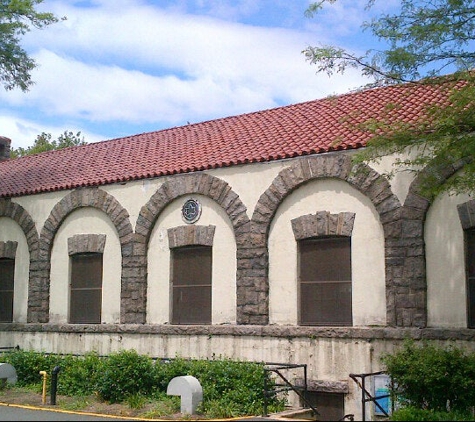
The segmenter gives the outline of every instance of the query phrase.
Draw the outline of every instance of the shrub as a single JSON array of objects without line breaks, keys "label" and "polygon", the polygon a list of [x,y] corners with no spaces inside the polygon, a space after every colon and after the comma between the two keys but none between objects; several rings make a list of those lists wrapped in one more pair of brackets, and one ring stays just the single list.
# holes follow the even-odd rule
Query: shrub
[{"label": "shrub", "polygon": [[113,353],[105,359],[96,383],[96,389],[99,397],[106,401],[113,403],[119,403],[125,401],[129,396],[138,394],[147,395],[151,395],[156,389],[153,367],[153,359],[144,355],[140,355],[134,350],[123,351]]},{"label": "shrub", "polygon": [[475,353],[470,354],[452,345],[445,348],[438,347],[425,341],[419,347],[412,340],[408,340],[400,351],[383,356],[382,362],[386,365],[387,371],[394,384],[393,392],[404,407],[409,407],[436,412],[445,412],[450,411],[464,413],[470,412],[475,402]]},{"label": "shrub", "polygon": [[58,382],[58,394],[69,396],[87,396],[96,392],[96,385],[100,375],[103,371],[104,360],[95,352],[90,352],[83,356],[73,356],[71,355],[63,356],[59,365],[61,368],[58,378],[61,382]]},{"label": "shrub", "polygon": [[[106,357],[101,357],[93,352],[83,356],[63,355],[52,355],[38,352],[17,350],[3,354],[3,361],[12,364],[15,368],[19,377],[18,385],[34,387],[41,391],[42,379],[38,371],[43,370],[50,374],[55,366],[62,368],[58,375],[58,394],[83,397],[96,393],[101,400],[112,403],[127,402],[131,407],[140,408],[148,399],[161,400],[152,414],[158,415],[169,410],[179,408],[179,398],[165,395],[170,381],[177,376],[191,375],[198,379],[203,389],[203,401],[198,410],[207,416],[213,418],[222,418],[261,414],[264,404],[263,386],[265,376],[269,387],[273,384],[268,371],[264,371],[264,364],[226,359],[196,360],[179,358],[155,361],[148,356],[140,355],[134,350],[116,352]],[[286,403],[274,396],[267,401],[268,409],[272,412],[282,410]]]},{"label": "shrub", "polygon": [[[166,362],[156,362],[156,373],[162,389],[166,392],[166,387],[171,380],[177,376],[191,375],[198,379],[203,389],[203,401],[198,409],[203,413],[215,418],[233,417],[241,415],[254,415],[262,412],[264,401],[263,391],[264,377],[268,377],[268,386],[272,385],[269,373],[264,370],[264,365],[260,363],[238,361],[229,359],[195,360],[187,360],[179,358]],[[268,406],[271,411],[283,410],[285,403],[275,397],[269,400]]]},{"label": "shrub", "polygon": [[473,421],[473,417],[470,413],[452,412],[443,412],[427,410],[417,408],[413,407],[406,407],[401,409],[396,410],[391,416],[390,420],[393,421]]},{"label": "shrub", "polygon": [[20,387],[30,387],[36,385],[41,385],[43,376],[38,373],[45,370],[48,374],[57,365],[57,357],[32,351],[27,351],[16,349],[15,350],[6,352],[2,354],[2,362],[11,364],[15,368],[18,378],[17,385]]}]

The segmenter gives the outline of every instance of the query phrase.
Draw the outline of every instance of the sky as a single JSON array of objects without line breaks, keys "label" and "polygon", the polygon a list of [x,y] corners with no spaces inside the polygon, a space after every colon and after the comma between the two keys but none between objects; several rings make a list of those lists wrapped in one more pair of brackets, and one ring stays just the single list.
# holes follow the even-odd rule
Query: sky
[{"label": "sky", "polygon": [[[361,53],[375,46],[375,39],[361,31],[361,23],[369,18],[364,7],[368,0],[340,0],[312,18],[304,17],[310,0],[46,0],[37,8],[67,18],[40,30],[34,28],[22,38],[21,44],[38,65],[31,74],[34,84],[26,93],[17,88],[9,92],[0,87],[0,135],[12,139],[11,148],[31,146],[39,133],[50,133],[54,139],[66,131],[80,134],[88,143],[117,138],[313,100],[351,91],[369,82],[356,70],[333,76],[316,72],[316,67],[308,62],[302,52],[307,46],[336,45]],[[396,0],[388,0],[381,3],[385,8]]]}]

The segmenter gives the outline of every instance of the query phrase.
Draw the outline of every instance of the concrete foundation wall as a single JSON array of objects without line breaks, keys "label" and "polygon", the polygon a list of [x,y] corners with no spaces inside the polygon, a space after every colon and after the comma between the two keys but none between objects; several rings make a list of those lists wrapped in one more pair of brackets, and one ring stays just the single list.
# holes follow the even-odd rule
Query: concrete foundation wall
[{"label": "concrete foundation wall", "polygon": [[[385,370],[380,361],[383,354],[393,352],[403,345],[405,338],[412,338],[418,341],[426,339],[442,345],[449,343],[475,352],[475,333],[471,330],[398,329],[386,328],[341,328],[231,326],[211,326],[206,328],[202,326],[130,325],[64,325],[0,324],[0,344],[4,347],[18,346],[22,349],[49,353],[82,354],[92,350],[104,356],[117,351],[134,349],[139,353],[155,358],[193,358],[197,359],[230,358],[247,361],[307,365],[307,379],[310,390],[345,393],[345,414],[355,414],[355,420],[360,420],[362,391],[349,374],[364,374]],[[296,384],[301,383],[304,371],[297,369],[283,373],[287,378]],[[370,402],[366,409],[366,420],[372,420],[373,411]],[[298,405],[297,396],[291,392],[289,399],[291,404]],[[370,392],[372,379],[368,377],[366,383]]]}]

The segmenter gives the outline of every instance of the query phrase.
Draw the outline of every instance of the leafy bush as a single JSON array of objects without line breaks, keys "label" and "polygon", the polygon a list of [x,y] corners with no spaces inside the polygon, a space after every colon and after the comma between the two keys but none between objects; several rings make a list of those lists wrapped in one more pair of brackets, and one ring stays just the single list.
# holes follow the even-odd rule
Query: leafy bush
[{"label": "leafy bush", "polygon": [[407,407],[400,409],[396,410],[391,416],[390,420],[393,421],[473,421],[473,417],[470,413],[452,412],[441,412],[421,409],[413,407]]},{"label": "leafy bush", "polygon": [[18,378],[17,385],[20,387],[31,386],[36,384],[41,386],[42,380],[42,375],[39,374],[40,371],[45,371],[49,374],[55,366],[57,361],[55,357],[50,355],[38,353],[33,351],[16,350],[2,353],[2,362],[11,364],[15,368]]},{"label": "leafy bush", "polygon": [[[165,395],[170,381],[177,376],[191,375],[198,379],[203,389],[203,400],[198,411],[210,418],[223,418],[261,414],[264,404],[263,386],[265,376],[269,387],[273,384],[269,374],[262,363],[244,362],[227,359],[195,360],[179,358],[155,361],[148,356],[140,355],[134,350],[123,350],[102,358],[93,352],[83,356],[63,355],[50,355],[33,351],[27,352],[19,350],[3,353],[3,361],[12,364],[18,373],[18,386],[33,386],[41,390],[42,378],[38,371],[43,370],[49,374],[58,365],[61,369],[58,375],[58,394],[70,396],[88,396],[95,393],[104,401],[114,403],[128,403],[130,407],[139,408],[148,400],[160,401],[153,413],[159,416],[168,410],[179,408],[179,398]],[[267,401],[269,411],[273,412],[285,409],[285,401],[274,396]]]},{"label": "leafy bush", "polygon": [[104,360],[94,351],[83,356],[75,356],[69,355],[63,356],[58,360],[58,364],[61,368],[58,378],[58,394],[69,396],[86,396],[92,394],[96,391],[96,386],[99,376],[103,371]]},{"label": "leafy bush", "polygon": [[[402,406],[435,412],[459,412],[463,414],[470,412],[475,402],[475,353],[468,353],[454,346],[442,348],[426,342],[418,346],[411,340],[407,340],[402,349],[393,354],[384,355],[382,360],[394,384],[393,392]],[[424,419],[408,419],[412,420],[426,420]]]},{"label": "leafy bush", "polygon": [[[238,361],[229,359],[197,360],[187,360],[179,358],[166,362],[157,362],[156,367],[157,378],[164,389],[175,376],[191,375],[198,379],[203,389],[203,401],[200,406],[200,411],[212,417],[219,418],[258,414],[262,411],[264,403],[263,391],[264,377],[268,377],[268,386],[273,385],[269,375],[264,370],[264,365],[259,363]],[[273,397],[268,405],[271,411],[283,410],[285,403]]]},{"label": "leafy bush", "polygon": [[134,350],[124,351],[113,353],[106,358],[101,369],[102,371],[97,380],[96,387],[97,392],[104,401],[108,401],[112,403],[118,403],[122,402],[132,395],[142,394],[143,395],[150,395],[156,390],[156,386],[153,368],[153,359],[144,355],[140,355]]}]

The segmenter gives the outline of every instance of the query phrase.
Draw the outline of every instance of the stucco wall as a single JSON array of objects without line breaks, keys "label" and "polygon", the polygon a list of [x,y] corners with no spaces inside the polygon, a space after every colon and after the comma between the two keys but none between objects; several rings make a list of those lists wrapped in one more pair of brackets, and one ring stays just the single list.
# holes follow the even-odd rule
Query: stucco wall
[{"label": "stucco wall", "polygon": [[[13,324],[0,324],[0,345],[63,353],[82,353],[93,349],[104,355],[120,349],[132,349],[155,357],[212,357],[218,355],[256,361],[308,364],[310,379],[348,384],[345,413],[360,414],[360,392],[348,374],[373,372],[381,369],[380,356],[398,345],[406,337],[435,339],[442,343],[457,340],[469,348],[475,344],[474,330],[467,329],[463,233],[458,205],[467,203],[468,197],[442,197],[432,202],[418,194],[416,181],[402,173],[389,182],[380,175],[392,165],[389,159],[356,173],[347,154],[335,153],[174,176],[0,200],[0,242],[14,241],[18,243],[16,254],[14,320]],[[323,211],[333,214],[353,213],[354,219],[351,236],[353,327],[298,327],[297,322],[297,246],[291,220]],[[168,232],[186,225],[181,216],[181,206],[189,198],[197,199],[202,205],[202,214],[196,225],[213,228],[212,326],[174,326],[170,324],[170,249]],[[83,234],[105,235],[104,257],[102,325],[67,325],[69,304],[69,270],[68,239]]]},{"label": "stucco wall", "polygon": [[469,198],[463,194],[458,196],[446,196],[436,199],[428,212],[425,227],[426,255],[427,261],[428,317],[428,327],[457,327],[462,328],[467,326],[466,285],[464,235],[457,209],[457,205],[467,202]]},{"label": "stucco wall", "polygon": [[105,214],[97,210],[88,208],[82,208],[75,211],[68,216],[58,231],[53,246],[51,256],[50,314],[50,322],[55,323],[64,323],[68,322],[69,299],[70,265],[68,251],[68,239],[78,234],[105,234],[106,240],[103,255],[102,311],[101,316],[101,323],[120,323],[121,252],[117,232]]},{"label": "stucco wall", "polygon": [[370,325],[386,325],[385,277],[384,266],[384,233],[377,214],[369,199],[343,181],[335,180],[319,180],[310,182],[295,191],[282,202],[272,223],[269,238],[270,319],[271,323],[297,325],[297,255],[297,244],[292,231],[291,220],[303,215],[314,214],[318,211],[328,211],[335,214],[342,212],[355,212],[355,220],[351,240],[353,326]]},{"label": "stucco wall", "polygon": [[[346,162],[335,159],[337,153],[315,158],[315,171],[310,157],[310,176],[298,175],[304,159],[289,159],[263,164],[242,165],[204,172],[213,176],[210,185],[221,180],[226,190],[239,200],[241,214],[251,222],[248,252],[256,254],[248,263],[240,264],[236,257],[244,254],[237,249],[241,230],[246,227],[245,221],[232,222],[232,199],[225,205],[204,191],[183,190],[167,200],[167,192],[181,176],[161,178],[108,185],[100,188],[121,212],[113,211],[85,204],[69,205],[72,191],[55,192],[14,198],[10,202],[30,218],[37,236],[46,240],[51,260],[48,279],[40,281],[42,290],[49,281],[48,290],[41,301],[49,300],[47,319],[54,324],[67,321],[69,265],[67,257],[67,238],[80,233],[101,233],[106,235],[104,286],[103,323],[118,323],[121,319],[123,279],[123,252],[132,238],[132,231],[143,231],[143,218],[151,218],[144,239],[146,269],[132,266],[127,272],[132,275],[146,271],[147,281],[145,285],[148,299],[144,304],[142,321],[148,323],[169,323],[169,263],[170,251],[166,234],[167,229],[185,224],[181,218],[181,205],[190,197],[198,198],[204,208],[199,224],[216,226],[216,234],[213,246],[213,323],[240,323],[236,277],[245,266],[256,264],[259,256],[261,269],[253,267],[255,283],[265,281],[261,290],[256,290],[256,298],[268,296],[268,304],[258,311],[255,320],[275,324],[296,324],[296,282],[297,274],[296,243],[291,230],[291,219],[322,211],[333,213],[355,212],[355,221],[352,244],[353,305],[355,326],[395,324],[441,327],[466,327],[466,306],[457,306],[465,300],[465,280],[463,256],[463,234],[456,206],[469,199],[465,197],[444,197],[417,205],[417,193],[411,192],[412,178],[404,173],[397,174],[388,185],[395,198],[389,207],[380,202],[381,193],[372,187],[380,173],[392,168],[392,160],[387,157],[373,166],[378,172],[359,180],[345,170]],[[25,217],[18,221],[7,214],[0,218],[0,240],[18,241],[14,322],[25,322],[28,290],[36,291],[39,287],[28,286],[29,269],[34,251],[33,235],[22,226]],[[142,211],[155,206],[155,200],[164,202],[156,215],[149,217]],[[425,286],[405,286],[404,281],[410,277],[423,281]],[[407,259],[406,269],[399,268],[400,259]],[[412,318],[404,306],[415,308]],[[125,232],[120,226],[124,221],[130,228]],[[406,216],[407,222],[398,219],[398,213]],[[243,284],[240,295],[250,290]],[[420,315],[420,309],[426,309],[426,317]],[[405,229],[407,239],[399,240]],[[268,202],[272,195],[276,196],[274,203]],[[420,217],[414,220],[415,209]],[[86,190],[82,200],[88,197]],[[20,211],[12,211],[17,217]]]},{"label": "stucco wall", "polygon": [[181,213],[181,208],[185,200],[192,197],[200,201],[203,210],[198,225],[203,226],[214,225],[215,229],[212,248],[212,324],[236,323],[236,245],[232,228],[227,217],[222,209],[213,201],[201,195],[191,195],[176,200],[170,203],[166,209],[159,217],[153,229],[148,247],[147,259],[149,263],[148,269],[147,316],[147,323],[160,324],[170,323],[170,250],[167,231],[171,228],[185,225]]},{"label": "stucco wall", "polygon": [[19,226],[11,218],[0,217],[0,242],[14,241],[18,243],[15,258],[15,284],[13,310],[13,322],[26,322],[28,289],[29,271],[29,257],[28,246],[23,232]]}]

